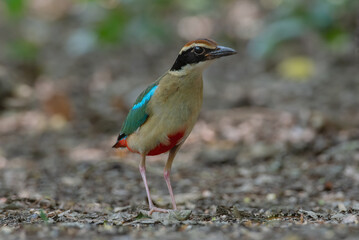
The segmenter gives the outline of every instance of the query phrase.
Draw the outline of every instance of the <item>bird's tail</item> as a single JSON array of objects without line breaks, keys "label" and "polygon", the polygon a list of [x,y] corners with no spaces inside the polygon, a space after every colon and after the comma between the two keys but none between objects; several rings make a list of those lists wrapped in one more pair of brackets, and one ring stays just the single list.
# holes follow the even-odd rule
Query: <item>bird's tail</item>
[{"label": "bird's tail", "polygon": [[127,147],[127,142],[126,140],[127,136],[123,134],[121,134],[118,138],[117,142],[111,147],[114,148],[123,148]]}]

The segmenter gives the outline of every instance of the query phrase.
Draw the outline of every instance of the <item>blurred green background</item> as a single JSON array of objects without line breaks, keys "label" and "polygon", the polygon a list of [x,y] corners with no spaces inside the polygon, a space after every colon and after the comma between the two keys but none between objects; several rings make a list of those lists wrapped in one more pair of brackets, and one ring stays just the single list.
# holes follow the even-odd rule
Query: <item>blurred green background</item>
[{"label": "blurred green background", "polygon": [[356,120],[357,94],[358,86],[356,80],[358,72],[355,62],[358,57],[358,40],[357,17],[358,1],[354,0],[287,0],[228,0],[224,1],[206,0],[158,0],[154,1],[136,0],[5,0],[0,2],[0,115],[0,133],[6,135],[20,129],[23,133],[65,130],[72,127],[78,133],[87,136],[90,132],[116,135],[129,108],[139,92],[169,68],[174,61],[177,53],[183,44],[196,38],[209,37],[221,44],[238,50],[238,55],[220,61],[206,73],[205,108],[265,107],[300,112],[304,109],[322,112],[331,116]]},{"label": "blurred green background", "polygon": [[141,49],[156,46],[165,46],[183,41],[205,36],[228,41],[238,45],[249,41],[248,51],[251,56],[257,58],[273,57],[276,48],[292,43],[303,44],[309,41],[317,41],[323,48],[317,50],[346,53],[350,48],[355,32],[356,10],[359,4],[354,0],[317,0],[313,1],[285,0],[240,1],[229,0],[225,1],[205,0],[161,0],[151,1],[139,0],[135,1],[127,0],[71,0],[57,1],[34,0],[30,1],[22,0],[3,0],[0,5],[1,9],[2,47],[7,50],[2,52],[2,58],[17,61],[30,61],[38,59],[45,49],[47,44],[55,43],[73,57],[85,54],[110,46],[117,48],[135,45]]}]

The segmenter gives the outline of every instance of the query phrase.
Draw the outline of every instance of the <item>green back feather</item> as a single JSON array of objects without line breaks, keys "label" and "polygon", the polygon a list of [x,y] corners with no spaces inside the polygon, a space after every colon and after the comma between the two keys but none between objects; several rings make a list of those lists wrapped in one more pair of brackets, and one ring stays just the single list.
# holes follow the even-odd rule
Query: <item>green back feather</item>
[{"label": "green back feather", "polygon": [[[133,107],[131,109],[121,129],[121,133],[119,138],[122,138],[131,134],[137,130],[141,125],[145,123],[148,117],[147,106],[149,101],[145,101],[140,107],[134,109]],[[148,86],[138,97],[135,102],[133,106],[141,102],[146,95],[147,94],[153,89],[153,87],[157,86],[159,82],[159,80],[157,80],[157,81]]]}]

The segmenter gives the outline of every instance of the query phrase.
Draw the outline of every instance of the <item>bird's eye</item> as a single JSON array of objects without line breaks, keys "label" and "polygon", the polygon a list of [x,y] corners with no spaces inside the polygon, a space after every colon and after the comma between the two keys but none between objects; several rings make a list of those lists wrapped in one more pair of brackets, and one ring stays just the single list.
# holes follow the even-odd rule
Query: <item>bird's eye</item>
[{"label": "bird's eye", "polygon": [[194,50],[195,54],[199,55],[203,53],[204,52],[204,48],[196,46],[195,48],[194,46]]}]

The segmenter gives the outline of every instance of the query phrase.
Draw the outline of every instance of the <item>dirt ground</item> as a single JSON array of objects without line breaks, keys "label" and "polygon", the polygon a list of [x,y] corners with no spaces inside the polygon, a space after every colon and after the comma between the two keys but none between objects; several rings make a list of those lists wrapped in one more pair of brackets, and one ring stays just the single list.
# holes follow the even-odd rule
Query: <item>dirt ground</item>
[{"label": "dirt ground", "polygon": [[[86,59],[57,68],[60,60],[48,59],[48,73],[31,89],[19,89],[17,95],[9,100],[0,118],[0,226],[0,239],[284,239],[288,240],[311,239],[359,239],[359,157],[358,70],[354,61],[346,64],[327,63],[311,81],[295,82],[285,81],[238,56],[214,64],[206,74],[204,107],[197,125],[175,159],[172,172],[172,183],[180,211],[169,214],[154,214],[150,217],[145,213],[148,209],[144,187],[138,170],[139,156],[124,150],[111,149],[127,110],[137,93],[159,73],[166,64],[161,63],[142,72],[128,66],[137,56],[130,57],[118,67],[114,53],[112,58],[97,56],[103,62],[94,64]],[[171,207],[166,185],[162,176],[166,155],[148,158],[148,181],[156,205],[167,208]],[[11,69],[1,76],[17,75],[15,69]],[[49,76],[60,76],[48,81]]]}]

